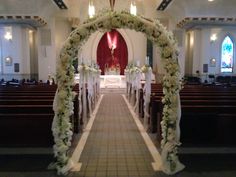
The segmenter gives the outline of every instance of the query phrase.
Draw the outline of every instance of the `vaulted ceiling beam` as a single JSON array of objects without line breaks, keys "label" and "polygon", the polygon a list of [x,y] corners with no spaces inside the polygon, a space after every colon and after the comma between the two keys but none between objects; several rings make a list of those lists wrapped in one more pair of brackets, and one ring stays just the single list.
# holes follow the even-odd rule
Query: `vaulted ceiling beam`
[{"label": "vaulted ceiling beam", "polygon": [[69,9],[68,8],[64,0],[53,0],[58,7],[63,10]]},{"label": "vaulted ceiling beam", "polygon": [[157,10],[162,11],[164,11],[173,0],[162,0],[162,1],[158,7]]},{"label": "vaulted ceiling beam", "polygon": [[236,26],[236,18],[228,17],[186,17],[180,21],[179,22],[177,25],[177,27],[181,28],[190,29],[195,27],[204,26],[210,26],[208,25],[219,26],[223,25],[225,26],[229,25],[232,26]]}]

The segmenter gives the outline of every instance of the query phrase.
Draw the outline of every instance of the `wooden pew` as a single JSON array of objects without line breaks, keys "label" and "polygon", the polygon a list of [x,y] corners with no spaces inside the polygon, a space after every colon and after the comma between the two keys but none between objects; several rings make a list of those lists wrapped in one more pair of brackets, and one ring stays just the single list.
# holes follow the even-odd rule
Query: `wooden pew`
[{"label": "wooden pew", "polygon": [[230,147],[231,146],[235,147],[236,145],[235,129],[232,125],[236,125],[236,105],[225,104],[223,105],[193,105],[194,106],[188,105],[182,105],[182,115],[180,124],[181,132],[181,141],[183,146],[213,146],[217,147],[222,146]]},{"label": "wooden pew", "polygon": [[[53,143],[51,128],[52,121],[54,116],[53,108],[53,101],[56,89],[56,87],[48,89],[48,88],[34,88],[20,88],[2,88],[1,86],[0,91],[0,131],[2,140],[0,144],[1,147],[51,147]],[[78,113],[79,111],[78,98],[77,94],[74,103],[74,114],[71,118],[72,126],[74,133],[79,133],[79,117]],[[79,90],[75,89],[78,93]]]},{"label": "wooden pew", "polygon": [[31,113],[26,113],[21,114],[17,113],[3,114],[1,112],[0,117],[0,137],[1,141],[0,143],[0,147],[51,147],[53,144],[53,138],[51,130],[51,127],[54,114],[46,113],[36,113],[29,114]]},{"label": "wooden pew", "polygon": [[21,99],[17,98],[19,99],[0,99],[0,105],[53,105],[53,100],[51,99]]},{"label": "wooden pew", "polygon": [[[235,103],[236,97],[236,88],[234,87],[229,88],[219,87],[192,86],[188,86],[180,91],[181,105],[182,111],[181,126],[182,134],[181,139],[184,146],[202,146],[206,145],[227,146],[236,146],[236,138],[231,135],[236,133],[233,130],[235,129],[231,126],[236,124],[236,107]],[[151,115],[150,119],[151,125],[151,130],[154,134],[158,130],[158,141],[162,140],[161,139],[161,128],[160,124],[162,115],[162,106],[161,100],[164,95],[163,94],[161,86],[153,84],[152,87],[152,91],[150,107],[150,111]],[[208,127],[210,131],[206,132]],[[207,126],[203,123],[206,122]],[[223,125],[223,128],[220,127]]]},{"label": "wooden pew", "polygon": [[18,96],[12,95],[0,95],[0,99],[3,100],[10,100],[25,99],[31,99],[29,100],[38,99],[36,100],[43,99],[49,99],[54,100],[54,96],[56,95],[47,95],[49,96],[43,95],[38,95],[32,94],[34,95],[16,95]]}]

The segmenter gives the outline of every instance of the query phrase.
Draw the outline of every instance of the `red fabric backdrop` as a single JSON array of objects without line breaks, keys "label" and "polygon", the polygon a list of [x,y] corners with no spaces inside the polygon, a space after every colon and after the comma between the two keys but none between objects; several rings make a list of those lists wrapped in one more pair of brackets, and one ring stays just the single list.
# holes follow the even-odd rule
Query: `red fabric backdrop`
[{"label": "red fabric backdrop", "polygon": [[[126,43],[124,39],[120,33],[116,30],[112,30],[112,31],[105,33],[101,39],[98,45],[97,52],[97,62],[100,67],[100,68],[102,71],[102,75],[106,74],[105,73],[105,67],[111,68],[120,67],[120,74],[123,75],[124,75],[124,70],[127,65],[128,61],[128,52]],[[111,50],[112,44],[116,47],[115,48],[113,51],[113,57],[112,54],[112,48]]]}]

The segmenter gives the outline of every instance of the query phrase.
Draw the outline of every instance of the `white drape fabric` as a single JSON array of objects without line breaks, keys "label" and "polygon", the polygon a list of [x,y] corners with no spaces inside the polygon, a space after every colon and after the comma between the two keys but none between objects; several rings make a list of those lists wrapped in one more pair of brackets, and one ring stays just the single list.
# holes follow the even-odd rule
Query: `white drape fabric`
[{"label": "white drape fabric", "polygon": [[88,121],[88,119],[91,115],[94,107],[95,107],[95,103],[99,96],[100,91],[100,71],[94,68],[86,66],[80,66],[79,72],[80,74],[79,86],[80,90],[79,95],[79,114],[83,122],[84,127],[85,127]]},{"label": "white drape fabric", "polygon": [[84,125],[86,125],[88,120],[87,119],[87,112],[86,95],[86,89],[87,77],[87,73],[86,73],[84,68],[81,68],[79,72],[80,72],[80,77],[79,84],[80,90],[79,94],[80,94],[79,96],[80,100],[79,98],[80,112],[81,118],[83,122]]},{"label": "white drape fabric", "polygon": [[[143,89],[143,93],[144,93],[143,97],[144,103],[143,102],[144,109],[143,107],[144,115],[144,126],[147,131],[148,129],[148,120],[150,115],[149,114],[149,108],[151,91],[152,71],[151,67],[145,66],[141,68],[135,66],[125,70],[127,86],[127,91],[126,89],[127,96],[132,105],[133,101],[134,103],[134,109],[137,114],[139,114],[140,110],[140,90]],[[141,79],[142,79],[142,75],[144,72],[145,78],[145,83],[144,88],[142,88]]]},{"label": "white drape fabric", "polygon": [[177,155],[175,161],[175,167],[174,171],[171,167],[171,163],[172,162],[168,161],[168,153],[172,152],[175,147],[179,145],[180,145],[180,127],[181,111],[181,107],[180,96],[181,95],[177,94],[177,112],[178,112],[177,116],[176,125],[176,129],[173,136],[175,135],[175,139],[174,141],[170,141],[166,143],[162,150],[161,154],[162,160],[162,170],[167,174],[172,175],[178,172],[179,171],[183,170],[185,167],[179,160]]},{"label": "white drape fabric", "polygon": [[146,131],[147,131],[149,127],[148,122],[150,116],[149,113],[150,95],[151,97],[151,83],[152,71],[151,67],[149,67],[147,72],[145,74],[145,84],[143,90],[143,97],[144,103],[143,107],[144,113],[144,127]]},{"label": "white drape fabric", "polygon": [[138,73],[133,73],[134,83],[133,82],[133,87],[135,95],[134,94],[135,98],[135,102],[134,109],[137,114],[139,113],[139,101],[140,101],[139,97],[140,93],[140,89],[142,88],[141,83],[141,75],[142,73],[140,72],[136,72]]}]

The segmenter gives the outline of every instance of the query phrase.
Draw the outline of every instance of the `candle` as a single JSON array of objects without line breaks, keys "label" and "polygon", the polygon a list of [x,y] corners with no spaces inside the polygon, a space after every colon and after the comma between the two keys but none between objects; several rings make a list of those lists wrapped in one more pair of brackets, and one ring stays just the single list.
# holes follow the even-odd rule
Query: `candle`
[{"label": "candle", "polygon": [[140,66],[140,61],[138,59],[136,62],[137,66]]}]

